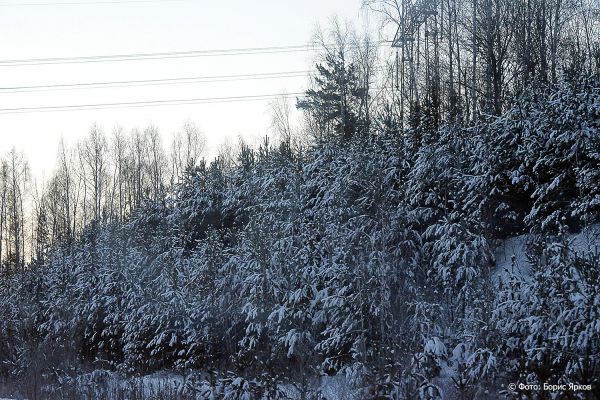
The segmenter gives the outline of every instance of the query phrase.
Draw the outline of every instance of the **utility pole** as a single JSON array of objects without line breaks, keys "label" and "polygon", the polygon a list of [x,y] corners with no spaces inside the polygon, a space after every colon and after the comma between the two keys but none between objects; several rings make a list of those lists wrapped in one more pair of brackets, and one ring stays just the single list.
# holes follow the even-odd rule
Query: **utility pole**
[{"label": "utility pole", "polygon": [[[404,108],[404,100],[407,95],[406,90],[406,85],[404,73],[404,63],[409,62],[408,93],[409,108],[413,106],[415,101],[419,101],[416,79],[420,62],[421,51],[420,42],[421,38],[420,31],[421,26],[425,24],[425,55],[428,56],[429,48],[429,34],[427,20],[432,16],[437,15],[436,5],[436,0],[417,0],[413,2],[409,0],[404,0],[400,12],[398,27],[391,46],[397,49],[396,60],[396,88],[399,92],[401,116],[401,124],[403,124]],[[398,56],[398,51],[400,51],[401,56]],[[427,58],[426,64],[430,61]],[[426,65],[426,69],[430,68]]]}]

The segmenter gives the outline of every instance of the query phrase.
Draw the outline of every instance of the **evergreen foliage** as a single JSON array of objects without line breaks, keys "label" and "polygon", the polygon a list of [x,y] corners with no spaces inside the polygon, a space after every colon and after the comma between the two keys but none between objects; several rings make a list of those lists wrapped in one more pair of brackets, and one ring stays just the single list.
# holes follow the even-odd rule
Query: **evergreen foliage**
[{"label": "evergreen foliage", "polygon": [[[222,158],[188,167],[167,196],[146,199],[123,223],[90,223],[79,237],[53,245],[45,257],[27,269],[0,277],[0,373],[20,377],[38,367],[41,375],[70,374],[71,365],[100,366],[133,373],[170,369],[213,371],[219,379],[199,382],[197,388],[223,397],[227,387],[247,399],[266,394],[279,399],[278,382],[292,382],[307,396],[309,379],[324,374],[344,373],[362,398],[441,398],[452,391],[465,398],[480,398],[485,390],[498,394],[506,382],[570,382],[597,386],[600,367],[600,297],[598,255],[575,253],[566,232],[597,223],[599,198],[600,82],[597,78],[567,81],[522,95],[506,113],[473,126],[445,125],[434,131],[428,128],[400,130],[392,114],[384,117],[367,135],[356,135],[364,128],[349,102],[345,121],[337,120],[339,87],[347,85],[349,99],[356,94],[351,68],[343,85],[333,79],[335,68],[347,68],[330,59],[331,65],[321,68],[321,89],[310,91],[307,102],[298,106],[318,110],[340,138],[318,142],[303,157],[266,141],[257,149],[242,145],[236,162],[230,169]],[[530,252],[531,275],[511,273],[496,287],[493,251],[497,239],[528,231],[542,235]]]}]

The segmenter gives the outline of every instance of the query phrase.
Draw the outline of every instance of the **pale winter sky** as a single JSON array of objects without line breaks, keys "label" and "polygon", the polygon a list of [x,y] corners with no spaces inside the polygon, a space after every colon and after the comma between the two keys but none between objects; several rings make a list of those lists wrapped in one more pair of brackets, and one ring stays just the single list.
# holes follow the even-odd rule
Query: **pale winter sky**
[{"label": "pale winter sky", "polygon": [[10,65],[5,61],[12,60],[145,53],[303,45],[308,43],[318,23],[325,28],[332,16],[351,21],[359,28],[366,23],[367,17],[360,0],[271,0],[247,1],[152,0],[0,0],[0,154],[4,154],[13,147],[26,153],[36,179],[50,178],[60,138],[73,144],[87,134],[91,125],[96,122],[108,135],[117,123],[127,131],[134,127],[142,128],[154,123],[166,140],[188,120],[196,122],[206,136],[210,155],[227,136],[234,140],[239,135],[251,141],[265,134],[270,124],[269,100],[168,106],[12,113],[1,110],[19,108],[181,99],[191,99],[301,92],[306,87],[307,78],[303,76],[265,79],[141,86],[15,91],[14,87],[79,83],[124,81],[306,71],[312,67],[314,53],[305,51],[268,54],[213,56],[117,62],[96,62],[29,65]]}]

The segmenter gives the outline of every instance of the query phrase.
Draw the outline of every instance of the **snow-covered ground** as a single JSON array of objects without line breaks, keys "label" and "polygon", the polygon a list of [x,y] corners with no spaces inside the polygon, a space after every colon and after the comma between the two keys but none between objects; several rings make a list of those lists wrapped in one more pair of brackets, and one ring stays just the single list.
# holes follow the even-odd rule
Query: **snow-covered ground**
[{"label": "snow-covered ground", "polygon": [[[503,241],[496,249],[495,254],[496,265],[495,276],[503,278],[508,273],[513,272],[526,275],[530,272],[530,267],[526,256],[528,244],[534,239],[530,233],[518,236],[509,238]],[[592,253],[600,253],[600,225],[592,225],[582,230],[582,232],[568,235],[568,238],[576,252],[581,254]]]},{"label": "snow-covered ground", "polygon": [[[168,371],[162,371],[143,376],[127,377],[119,373],[105,370],[97,370],[77,376],[63,383],[44,388],[44,393],[51,398],[61,398],[61,394],[67,393],[67,398],[96,399],[127,399],[131,400],[146,399],[164,399],[185,400],[212,399],[207,383],[208,375],[197,371],[185,374]],[[318,398],[330,400],[358,400],[359,398],[348,384],[345,376],[341,374],[336,376],[323,376],[319,380],[315,379],[308,389],[314,394],[321,394]],[[238,397],[240,392],[234,392],[235,388],[244,387],[244,383],[254,381],[245,381],[241,378],[231,379],[228,387],[221,386],[218,398],[225,394],[225,398],[255,399],[249,389],[247,397]],[[278,388],[291,400],[302,398],[300,392],[293,384],[281,383]],[[16,400],[10,398],[0,400]]]},{"label": "snow-covered ground", "polygon": [[531,239],[531,235],[521,235],[515,237],[509,238],[505,240],[497,247],[495,252],[496,268],[495,273],[497,276],[504,277],[507,273],[514,272],[527,273],[529,269],[526,256],[527,244]]}]

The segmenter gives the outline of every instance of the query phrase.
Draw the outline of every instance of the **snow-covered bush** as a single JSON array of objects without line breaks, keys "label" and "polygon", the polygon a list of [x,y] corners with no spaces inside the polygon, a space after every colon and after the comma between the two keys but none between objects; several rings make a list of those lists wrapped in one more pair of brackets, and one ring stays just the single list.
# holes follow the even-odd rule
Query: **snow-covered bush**
[{"label": "snow-covered bush", "polygon": [[503,354],[503,364],[511,381],[534,383],[554,382],[567,384],[572,383],[597,387],[600,368],[600,259],[597,253],[583,252],[571,244],[563,230],[557,241],[541,241],[530,257],[532,276],[524,276],[515,273],[509,275],[498,296],[494,314],[498,330],[507,340],[501,347]]}]

